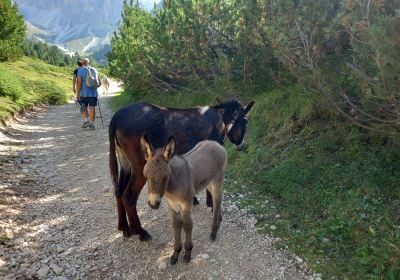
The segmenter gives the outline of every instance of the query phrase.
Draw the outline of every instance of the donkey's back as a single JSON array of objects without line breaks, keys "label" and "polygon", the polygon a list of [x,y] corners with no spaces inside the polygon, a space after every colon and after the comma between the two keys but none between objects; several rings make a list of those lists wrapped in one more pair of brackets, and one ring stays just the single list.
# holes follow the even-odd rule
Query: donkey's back
[{"label": "donkey's back", "polygon": [[204,188],[214,180],[222,181],[227,165],[227,155],[226,151],[224,147],[218,143],[214,141],[207,140],[199,143],[190,151],[182,156],[184,159],[185,157],[189,164],[192,171],[193,183],[196,193],[200,191]]}]

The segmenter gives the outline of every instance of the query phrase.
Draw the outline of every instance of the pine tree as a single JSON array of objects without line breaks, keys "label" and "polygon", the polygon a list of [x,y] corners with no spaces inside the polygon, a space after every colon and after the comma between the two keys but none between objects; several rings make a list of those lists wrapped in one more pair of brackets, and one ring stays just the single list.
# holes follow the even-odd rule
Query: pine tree
[{"label": "pine tree", "polygon": [[25,36],[26,28],[24,20],[22,16],[18,13],[18,9],[15,3],[11,2],[11,0],[0,0],[0,61],[4,61],[8,60],[12,61],[20,58],[23,54],[23,49],[22,47]]}]

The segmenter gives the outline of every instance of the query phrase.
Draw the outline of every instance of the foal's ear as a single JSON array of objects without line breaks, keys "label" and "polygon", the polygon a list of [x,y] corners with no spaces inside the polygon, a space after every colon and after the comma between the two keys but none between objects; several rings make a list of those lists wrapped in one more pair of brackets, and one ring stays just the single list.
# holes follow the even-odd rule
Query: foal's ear
[{"label": "foal's ear", "polygon": [[166,160],[168,161],[174,156],[175,152],[176,142],[174,137],[173,136],[169,136],[166,144],[163,149],[163,155],[165,159]]},{"label": "foal's ear", "polygon": [[143,133],[140,139],[141,148],[144,155],[146,161],[150,159],[154,156],[154,149],[149,141],[146,133]]},{"label": "foal's ear", "polygon": [[255,103],[255,101],[252,101],[246,105],[244,109],[244,114],[247,115],[252,109]]}]

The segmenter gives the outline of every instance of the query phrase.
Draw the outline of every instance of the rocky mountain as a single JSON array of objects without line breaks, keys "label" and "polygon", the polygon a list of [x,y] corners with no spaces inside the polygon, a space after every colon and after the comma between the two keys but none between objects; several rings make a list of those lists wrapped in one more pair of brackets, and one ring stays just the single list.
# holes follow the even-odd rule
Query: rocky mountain
[{"label": "rocky mountain", "polygon": [[28,24],[28,30],[31,35],[72,50],[90,52],[91,49],[98,48],[108,43],[111,37],[112,33],[116,28],[121,15],[123,0],[14,0],[18,5],[20,13],[24,16]]}]

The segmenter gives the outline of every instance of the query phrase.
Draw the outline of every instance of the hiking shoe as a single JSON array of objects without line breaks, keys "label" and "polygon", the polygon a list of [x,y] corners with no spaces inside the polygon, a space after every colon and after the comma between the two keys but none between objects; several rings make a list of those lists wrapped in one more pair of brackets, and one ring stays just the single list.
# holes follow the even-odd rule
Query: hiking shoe
[{"label": "hiking shoe", "polygon": [[88,128],[90,126],[90,122],[89,121],[85,121],[82,126],[82,128]]},{"label": "hiking shoe", "polygon": [[94,124],[89,124],[88,128],[91,130],[95,130],[95,128]]}]

